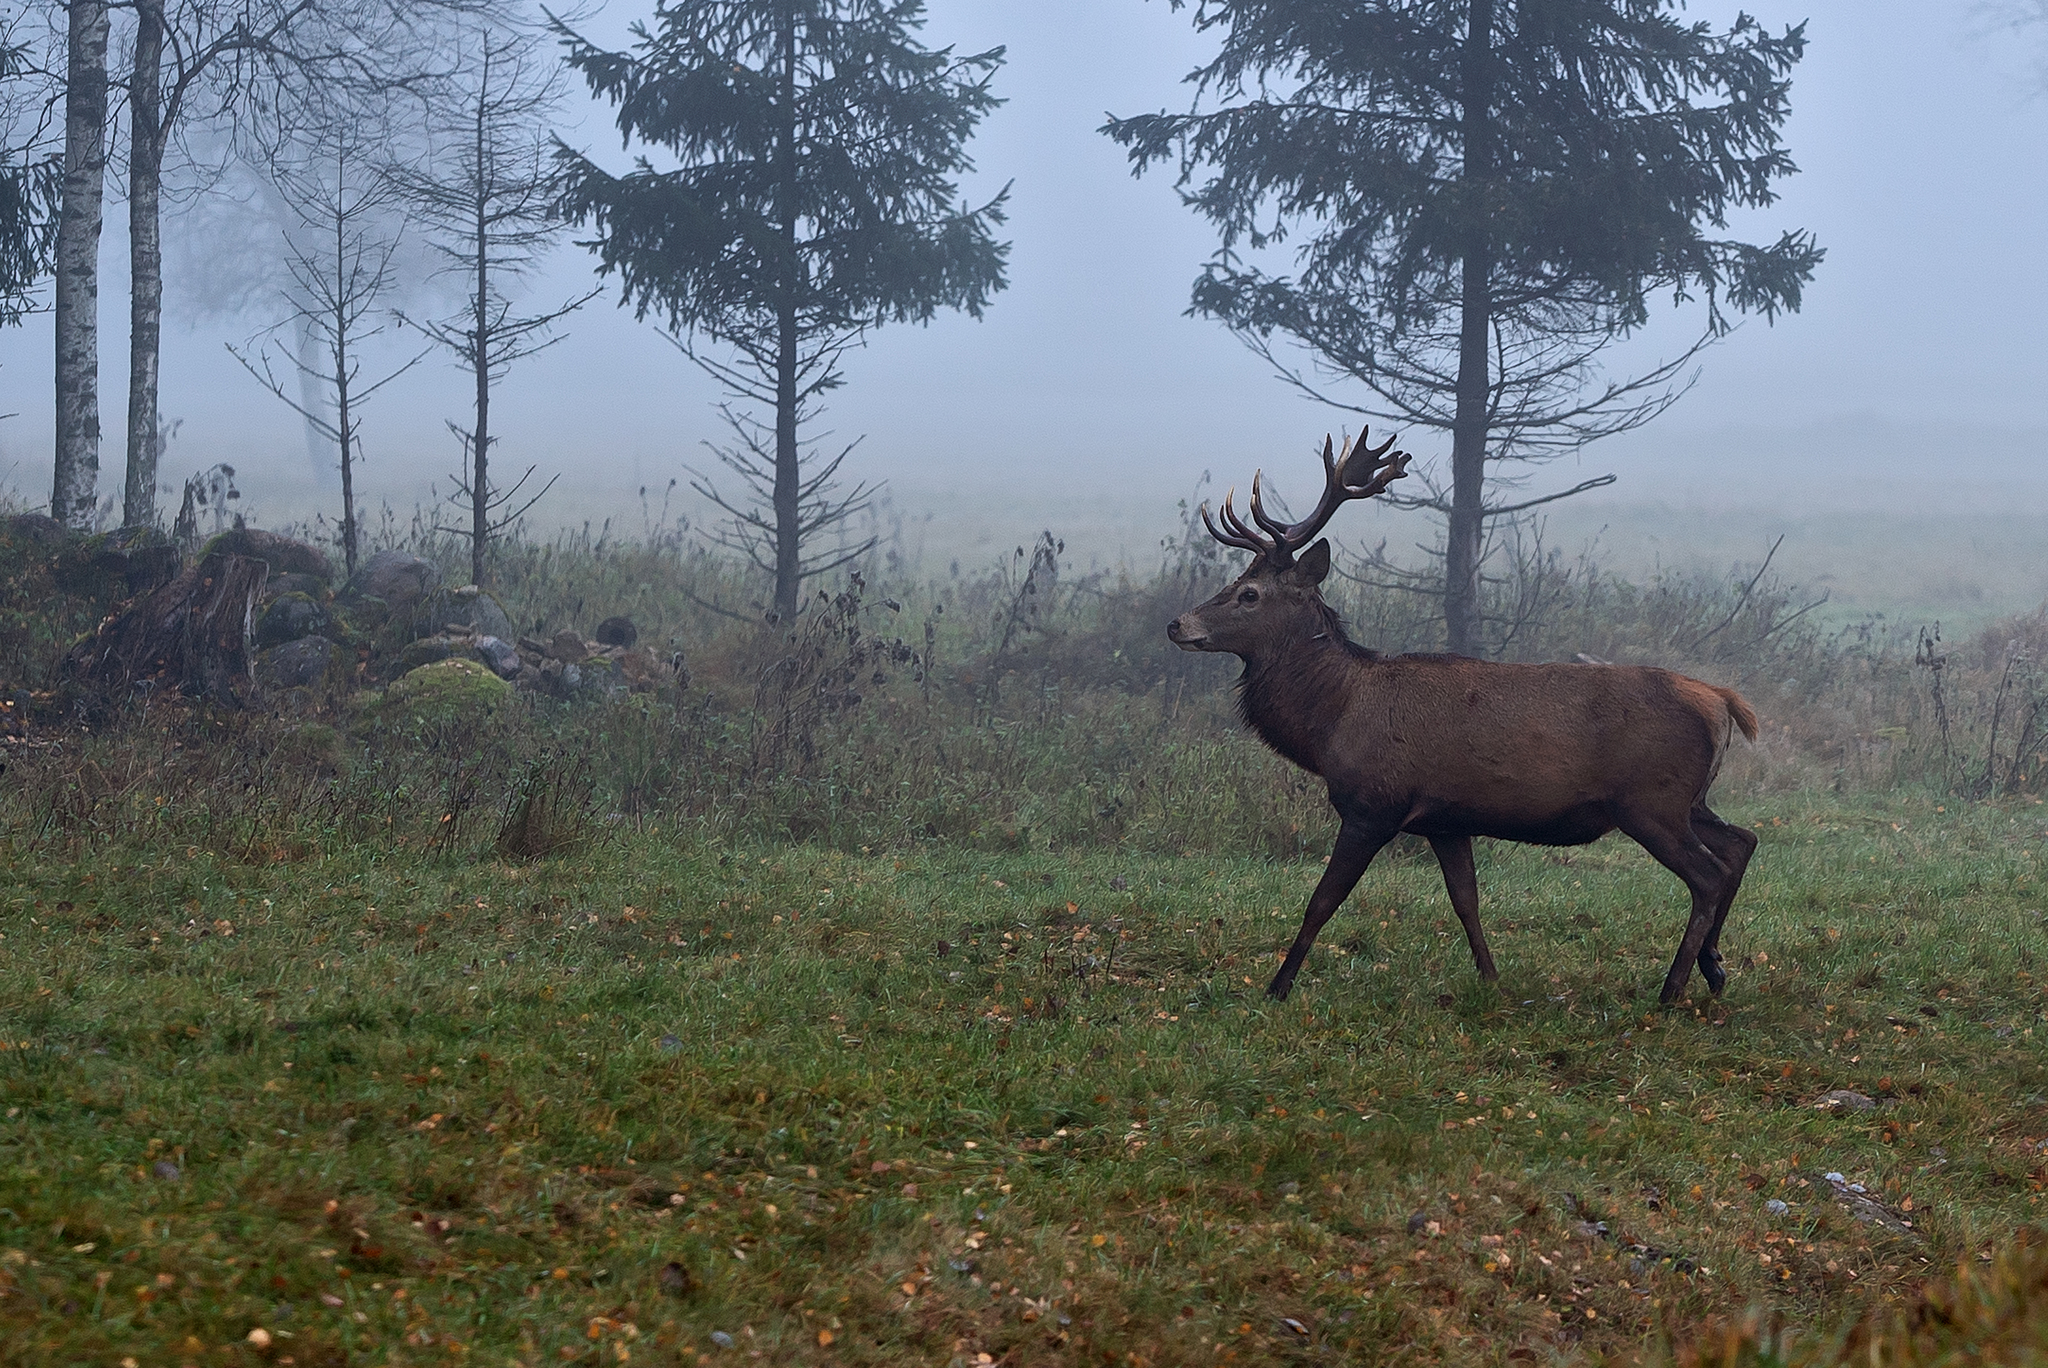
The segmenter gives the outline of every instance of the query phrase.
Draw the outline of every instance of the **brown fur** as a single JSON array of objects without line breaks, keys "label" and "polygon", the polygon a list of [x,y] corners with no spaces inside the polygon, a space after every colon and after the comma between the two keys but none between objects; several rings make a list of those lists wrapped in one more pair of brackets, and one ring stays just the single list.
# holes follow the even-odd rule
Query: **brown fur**
[{"label": "brown fur", "polygon": [[1238,704],[1247,723],[1272,749],[1324,779],[1343,824],[1334,854],[1271,993],[1284,998],[1317,933],[1385,843],[1403,831],[1431,839],[1482,977],[1497,977],[1478,919],[1470,840],[1485,836],[1548,845],[1582,845],[1620,828],[1686,881],[1693,894],[1693,917],[1664,986],[1663,1001],[1675,999],[1696,963],[1714,993],[1724,987],[1717,940],[1757,838],[1721,820],[1706,807],[1706,796],[1735,729],[1754,740],[1757,718],[1739,694],[1661,669],[1647,667],[1503,664],[1445,655],[1384,656],[1350,642],[1317,588],[1329,566],[1328,542],[1318,542],[1296,562],[1276,566],[1263,554],[1224,592],[1170,624],[1169,637],[1186,649],[1230,651],[1245,661]]}]

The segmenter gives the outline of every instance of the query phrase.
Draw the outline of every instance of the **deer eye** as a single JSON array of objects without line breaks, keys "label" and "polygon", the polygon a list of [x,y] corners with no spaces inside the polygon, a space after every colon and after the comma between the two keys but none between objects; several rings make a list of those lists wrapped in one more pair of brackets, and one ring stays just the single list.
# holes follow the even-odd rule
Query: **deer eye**
[{"label": "deer eye", "polygon": [[1243,604],[1255,603],[1259,597],[1259,593],[1256,588],[1248,586],[1242,590],[1237,597],[1239,602]]}]

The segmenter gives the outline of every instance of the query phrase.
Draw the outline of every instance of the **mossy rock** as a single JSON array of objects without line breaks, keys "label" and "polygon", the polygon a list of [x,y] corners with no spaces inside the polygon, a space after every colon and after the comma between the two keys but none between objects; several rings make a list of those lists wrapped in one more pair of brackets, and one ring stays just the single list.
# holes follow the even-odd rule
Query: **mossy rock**
[{"label": "mossy rock", "polygon": [[279,740],[274,758],[293,768],[329,775],[337,773],[345,767],[347,756],[345,739],[334,727],[321,723],[305,723],[294,728]]},{"label": "mossy rock", "polygon": [[468,654],[466,640],[459,648],[452,638],[445,634],[437,636],[427,637],[408,643],[399,651],[389,667],[391,676],[402,677],[426,665]]},{"label": "mossy rock", "polygon": [[329,614],[311,594],[292,590],[276,597],[263,612],[256,623],[254,634],[258,647],[276,646],[310,636],[325,636],[330,626]]},{"label": "mossy rock", "polygon": [[511,704],[513,687],[475,659],[452,658],[419,666],[395,681],[371,710],[376,721],[389,727],[410,728],[458,723],[488,723]]},{"label": "mossy rock", "polygon": [[176,577],[184,564],[176,547],[161,532],[151,528],[126,528],[108,532],[80,536],[60,548],[51,565],[58,588],[105,603],[141,596]]}]

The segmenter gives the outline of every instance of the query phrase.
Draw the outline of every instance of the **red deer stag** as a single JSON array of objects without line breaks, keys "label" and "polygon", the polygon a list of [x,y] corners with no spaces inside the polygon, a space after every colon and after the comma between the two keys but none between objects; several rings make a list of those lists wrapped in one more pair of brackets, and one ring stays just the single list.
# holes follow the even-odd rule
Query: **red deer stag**
[{"label": "red deer stag", "polygon": [[1737,693],[1658,668],[1490,662],[1449,655],[1384,655],[1348,641],[1340,618],[1318,593],[1332,561],[1328,540],[1313,540],[1344,502],[1374,497],[1405,473],[1411,457],[1361,440],[1336,458],[1325,440],[1326,487],[1311,515],[1285,523],[1267,513],[1255,475],[1248,524],[1223,500],[1220,531],[1204,504],[1202,517],[1217,541],[1255,553],[1248,569],[1222,592],[1168,624],[1168,638],[1184,650],[1233,653],[1244,661],[1238,700],[1243,719],[1276,752],[1324,779],[1342,824],[1330,860],[1268,995],[1285,999],[1316,938],[1385,844],[1404,831],[1429,839],[1482,979],[1498,978],[1480,923],[1471,840],[1476,836],[1558,846],[1587,844],[1618,827],[1686,883],[1692,897],[1691,917],[1660,994],[1664,1004],[1678,998],[1696,964],[1714,994],[1726,985],[1717,942],[1758,838],[1716,816],[1704,802],[1734,730],[1757,737],[1756,715]]}]

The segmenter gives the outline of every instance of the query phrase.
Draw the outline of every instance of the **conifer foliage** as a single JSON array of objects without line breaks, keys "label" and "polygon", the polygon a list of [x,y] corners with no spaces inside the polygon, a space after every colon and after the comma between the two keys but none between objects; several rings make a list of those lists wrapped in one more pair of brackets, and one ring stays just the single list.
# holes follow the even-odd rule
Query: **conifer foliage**
[{"label": "conifer foliage", "polygon": [[[1005,281],[1006,244],[996,240],[1008,189],[977,205],[962,200],[957,179],[973,167],[965,143],[997,101],[989,87],[1003,50],[962,54],[921,44],[921,0],[671,0],[660,4],[627,53],[602,50],[563,27],[569,62],[616,111],[625,146],[660,150],[618,173],[573,148],[560,148],[564,213],[597,231],[588,244],[641,317],[655,313],[690,357],[725,387],[736,444],[716,450],[747,492],[729,497],[706,479],[698,487],[732,516],[728,538],[774,578],[774,609],[785,621],[797,611],[801,583],[865,552],[839,526],[866,505],[866,487],[841,492],[833,479],[850,446],[827,458],[804,452],[801,431],[823,394],[841,383],[840,359],[884,322],[928,323],[944,308],[979,316]],[[819,548],[837,525],[839,540]]]},{"label": "conifer foliage", "polygon": [[[1822,254],[1809,234],[1790,230],[1759,246],[1728,236],[1730,212],[1772,204],[1775,182],[1796,170],[1778,134],[1789,111],[1790,73],[1804,51],[1803,26],[1773,33],[1745,14],[1724,30],[1682,18],[1680,0],[1172,0],[1220,38],[1218,55],[1188,78],[1198,94],[1193,110],[1110,120],[1102,131],[1128,149],[1134,171],[1172,163],[1189,206],[1216,225],[1221,245],[1194,285],[1191,311],[1223,322],[1300,386],[1321,397],[1327,376],[1359,383],[1368,396],[1333,398],[1373,418],[1451,433],[1450,481],[1413,500],[1446,518],[1442,588],[1450,649],[1481,650],[1480,574],[1488,523],[1547,500],[1488,498],[1489,463],[1554,455],[1650,420],[1683,391],[1690,359],[1730,325],[1730,314],[1793,311]],[[1699,338],[1676,357],[1632,377],[1607,379],[1596,362],[1604,347],[1648,322],[1657,295],[1705,306]]]}]

